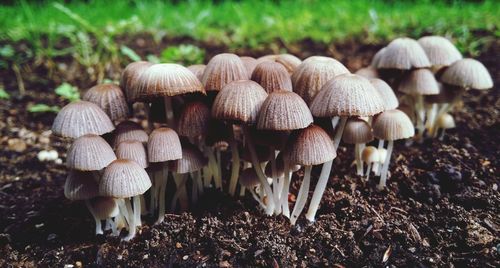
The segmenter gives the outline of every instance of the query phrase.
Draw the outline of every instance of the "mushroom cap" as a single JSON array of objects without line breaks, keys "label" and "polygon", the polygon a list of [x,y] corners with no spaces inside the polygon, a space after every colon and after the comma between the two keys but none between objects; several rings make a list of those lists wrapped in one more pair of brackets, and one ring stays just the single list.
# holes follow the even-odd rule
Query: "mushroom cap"
[{"label": "mushroom cap", "polygon": [[75,140],[68,150],[66,161],[68,168],[83,171],[95,171],[103,169],[116,159],[115,153],[109,144],[100,136],[93,134],[87,134]]},{"label": "mushroom cap", "polygon": [[380,160],[379,150],[376,147],[372,146],[368,146],[364,148],[361,155],[361,159],[367,164],[379,162]]},{"label": "mushroom cap", "polygon": [[285,131],[305,128],[313,122],[313,118],[307,105],[300,96],[293,92],[280,90],[282,91],[276,91],[268,95],[261,108],[256,128],[266,130]]},{"label": "mushroom cap", "polygon": [[267,93],[271,93],[278,90],[285,90],[292,91],[292,84],[290,75],[287,70],[283,65],[276,62],[269,61],[265,61],[258,64],[254,70],[250,79],[258,83],[265,89]]},{"label": "mushroom cap", "polygon": [[253,72],[258,63],[256,58],[251,57],[247,56],[243,56],[239,58],[243,63],[243,64],[247,70],[247,71],[250,76]]},{"label": "mushroom cap", "polygon": [[444,72],[441,77],[441,81],[447,84],[461,87],[467,89],[474,89],[481,90],[488,89],[493,87],[493,82],[491,77],[488,71],[482,63],[474,59],[466,58],[457,61],[447,68]]},{"label": "mushroom cap", "polygon": [[118,144],[116,151],[116,155],[118,159],[128,159],[134,161],[138,164],[143,168],[148,168],[148,162],[146,150],[143,143],[139,141],[133,140],[127,140],[129,141],[124,141]]},{"label": "mushroom cap", "polygon": [[409,95],[434,95],[439,93],[439,87],[433,73],[428,69],[416,69],[411,71],[404,75],[402,80],[398,88],[399,91]]},{"label": "mushroom cap", "polygon": [[75,139],[86,134],[92,134],[101,135],[113,131],[115,127],[106,113],[94,103],[83,101],[77,101],[68,104],[61,109],[54,120],[52,127],[54,134]]},{"label": "mushroom cap", "polygon": [[385,111],[377,116],[374,121],[372,126],[373,128],[373,133],[376,138],[384,140],[396,140],[409,138],[414,136],[415,132],[414,127],[409,117],[403,112],[399,110],[395,109]]},{"label": "mushroom cap", "polygon": [[245,168],[241,173],[239,177],[239,183],[246,188],[252,189],[253,188],[259,185],[260,183],[259,177],[258,177],[254,168]]},{"label": "mushroom cap", "polygon": [[399,105],[399,101],[392,88],[384,81],[380,79],[376,78],[370,80],[371,83],[378,92],[381,97],[383,102],[384,102],[385,110],[389,110],[396,109]]},{"label": "mushroom cap", "polygon": [[342,140],[348,144],[356,144],[367,143],[373,140],[373,136],[371,127],[365,120],[358,118],[350,118],[346,124],[343,134]]},{"label": "mushroom cap", "polygon": [[373,79],[378,78],[378,74],[377,69],[372,66],[368,66],[360,69],[355,72],[355,74],[359,75],[368,79]]},{"label": "mushroom cap", "polygon": [[138,91],[137,98],[143,100],[150,100],[157,97],[168,97],[198,92],[204,93],[203,86],[196,76],[191,71],[179,64],[167,63],[163,64],[154,64],[144,71],[139,78]]},{"label": "mushroom cap", "polygon": [[456,126],[453,116],[448,113],[444,113],[446,114],[442,114],[437,120],[437,126],[440,128],[444,129],[448,129],[455,128]]},{"label": "mushroom cap", "polygon": [[290,164],[294,165],[296,164],[306,166],[318,165],[334,159],[336,156],[336,151],[331,137],[321,128],[315,125],[311,125],[304,129],[293,131],[289,139],[285,152],[287,158]]},{"label": "mushroom cap", "polygon": [[75,170],[70,170],[64,186],[64,194],[67,199],[72,200],[84,200],[93,198],[97,196],[99,192],[98,185],[91,172],[87,172]]},{"label": "mushroom cap", "polygon": [[379,93],[370,82],[366,78],[353,74],[343,74],[327,82],[316,96],[310,106],[312,114],[317,117],[352,116],[371,116],[381,112],[385,109],[385,105]]},{"label": "mushroom cap", "polygon": [[137,101],[137,97],[139,80],[140,75],[149,67],[154,64],[146,61],[137,61],[139,62],[134,62],[127,65],[122,74],[120,82],[120,86],[124,91],[128,103],[133,103]]},{"label": "mushroom cap", "polygon": [[379,69],[389,69],[408,70],[416,68],[427,68],[431,66],[431,65],[424,50],[416,40],[409,38],[398,38],[389,43],[389,44],[384,50],[377,63],[376,67]]},{"label": "mushroom cap", "polygon": [[131,160],[123,159],[117,159],[110,164],[104,171],[103,175],[99,184],[99,191],[100,195],[118,198],[127,198],[143,194],[151,187],[151,181],[146,171],[135,162]]},{"label": "mushroom cap", "polygon": [[169,163],[169,170],[178,173],[182,174],[197,171],[203,168],[208,162],[201,151],[194,146],[185,145],[182,149],[182,158]]},{"label": "mushroom cap", "polygon": [[117,203],[114,198],[110,197],[97,197],[90,200],[90,203],[93,209],[93,211],[96,217],[101,220],[105,220],[109,218],[116,217],[119,213],[119,208]]},{"label": "mushroom cap", "polygon": [[229,53],[223,53],[215,56],[209,61],[206,67],[202,78],[202,82],[207,92],[208,91],[220,91],[227,84],[234,81],[240,80],[244,80],[249,79],[250,75],[241,60],[237,55]]},{"label": "mushroom cap", "polygon": [[[280,178],[284,176],[284,171],[285,173],[284,167],[284,163],[283,154],[281,151],[276,157],[276,177]],[[273,177],[272,170],[272,164],[270,160],[266,165],[265,170],[265,174],[266,176],[271,178]],[[292,165],[290,168],[290,172],[294,172],[300,169],[300,165]]]},{"label": "mushroom cap", "polygon": [[180,136],[190,137],[193,138],[206,135],[208,130],[208,126],[211,116],[210,108],[204,103],[200,101],[193,101],[195,102],[190,102],[185,105],[180,114],[177,129]]},{"label": "mushroom cap", "polygon": [[124,141],[138,141],[144,144],[148,143],[149,136],[139,124],[135,122],[131,121],[124,121],[117,125],[114,132],[113,145],[114,149],[120,143]]},{"label": "mushroom cap", "polygon": [[258,63],[264,62],[267,61],[273,61],[278,63],[284,66],[290,75],[291,74],[295,71],[295,70],[302,62],[300,59],[293,55],[289,54],[278,54],[274,55],[268,55],[261,57],[257,59]]},{"label": "mushroom cap", "polygon": [[198,79],[200,82],[203,76],[204,71],[206,67],[206,65],[204,64],[194,64],[196,65],[191,65],[186,68],[191,71]]},{"label": "mushroom cap", "polygon": [[[261,163],[268,161],[271,154],[271,151],[269,147],[260,145],[261,146],[257,145],[254,147],[257,155],[258,162]],[[252,160],[249,148],[245,147],[241,156],[242,159],[248,162],[252,163]]]},{"label": "mushroom cap", "polygon": [[91,88],[84,94],[82,99],[93,103],[99,106],[109,117],[113,121],[124,119],[128,118],[129,112],[128,106],[123,92],[121,88],[117,85],[110,83],[105,84],[97,85]]},{"label": "mushroom cap", "polygon": [[219,120],[224,120],[236,123],[249,124],[253,124],[257,121],[257,117],[263,103],[267,96],[266,91],[256,82],[249,80],[241,80],[237,81],[234,81],[226,85],[217,95],[212,106],[212,117]]},{"label": "mushroom cap", "polygon": [[350,73],[348,69],[338,61],[330,57],[316,56],[308,58],[300,64],[292,75],[292,80],[294,91],[306,101],[307,105],[311,103],[324,84],[328,81],[339,75]]},{"label": "mushroom cap", "polygon": [[441,36],[426,36],[419,39],[418,38],[418,42],[425,52],[432,66],[449,66],[454,62],[458,60],[462,59],[462,55],[454,45],[447,39]]},{"label": "mushroom cap", "polygon": [[385,46],[375,53],[372,59],[370,66],[376,69],[379,63],[381,58],[383,57],[383,53],[385,52],[386,48]]},{"label": "mushroom cap", "polygon": [[148,154],[148,158],[150,162],[163,162],[180,159],[182,158],[182,149],[179,137],[175,131],[170,128],[163,127],[155,129],[150,135],[148,142],[147,150]]}]

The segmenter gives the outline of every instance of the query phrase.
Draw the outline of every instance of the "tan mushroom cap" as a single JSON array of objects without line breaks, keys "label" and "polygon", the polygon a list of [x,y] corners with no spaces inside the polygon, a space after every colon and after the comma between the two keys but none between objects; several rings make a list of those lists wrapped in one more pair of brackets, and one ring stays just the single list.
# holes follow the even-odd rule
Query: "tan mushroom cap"
[{"label": "tan mushroom cap", "polygon": [[416,40],[409,38],[398,38],[389,43],[389,44],[384,50],[380,58],[377,63],[379,63],[375,66],[379,69],[389,69],[408,70],[416,68],[426,68],[431,66],[431,65],[424,50]]},{"label": "tan mushroom cap", "polygon": [[208,130],[211,114],[210,108],[204,103],[200,101],[196,101],[185,104],[185,105],[180,114],[178,124],[177,130],[179,135],[187,137],[194,138],[206,135]]},{"label": "tan mushroom cap", "polygon": [[57,115],[52,126],[52,130],[54,134],[64,137],[67,137],[75,139],[86,134],[92,134],[101,135],[113,131],[115,127],[106,113],[94,103],[83,101],[76,101],[64,106]]},{"label": "tan mushroom cap", "polygon": [[458,60],[462,59],[462,55],[454,45],[447,39],[441,36],[426,36],[419,39],[418,38],[418,42],[424,50],[432,66],[449,66],[454,62]]},{"label": "tan mushroom cap", "polygon": [[284,66],[276,62],[269,61],[265,61],[258,64],[252,74],[251,79],[252,80],[258,83],[265,89],[267,93],[271,93],[278,90],[285,90],[292,91],[292,84],[290,75],[287,70]]},{"label": "tan mushroom cap", "polygon": [[338,61],[329,57],[317,56],[313,56],[306,59],[302,64],[298,66],[296,70],[292,75],[293,90],[304,99],[307,104],[311,103],[324,84],[328,81],[339,75],[350,73],[348,69]]},{"label": "tan mushroom cap", "polygon": [[399,101],[392,88],[384,81],[380,79],[376,78],[374,79],[370,79],[371,83],[378,92],[381,97],[383,102],[384,102],[385,110],[389,110],[396,109],[399,105]]},{"label": "tan mushroom cap", "polygon": [[146,171],[135,162],[131,160],[123,159],[117,159],[110,164],[105,170],[99,185],[99,191],[100,195],[118,198],[127,198],[143,194],[151,187],[151,181]]},{"label": "tan mushroom cap", "polygon": [[249,80],[240,80],[238,81],[234,81],[226,85],[217,95],[212,106],[212,117],[219,120],[229,121],[234,123],[253,124],[257,121],[257,117],[263,103],[267,96],[266,91],[256,82]]},{"label": "tan mushroom cap", "polygon": [[175,131],[170,128],[162,127],[154,130],[150,135],[148,142],[147,150],[148,154],[148,158],[150,162],[163,162],[180,159],[182,158],[182,149],[179,137]]},{"label": "tan mushroom cap", "polygon": [[352,116],[372,116],[385,110],[385,105],[379,93],[370,82],[366,78],[353,74],[343,74],[327,82],[316,96],[310,106],[312,114],[317,117]]},{"label": "tan mushroom cap", "polygon": [[139,78],[144,71],[154,63],[143,61],[137,61],[139,62],[134,62],[127,65],[122,74],[120,82],[120,86],[124,91],[128,103],[133,103],[137,101],[138,86],[139,82]]},{"label": "tan mushroom cap", "polygon": [[[281,151],[277,156],[275,162],[276,160],[276,177],[283,177],[285,172],[284,167],[285,163],[284,165],[283,153]],[[265,170],[265,175],[268,177],[272,178],[272,165],[270,160],[266,165]],[[299,165],[292,165],[290,168],[290,172],[294,172],[299,170],[301,166]]]},{"label": "tan mushroom cap", "polygon": [[75,170],[70,170],[64,186],[64,194],[67,199],[72,200],[85,200],[93,198],[97,196],[99,192],[98,185],[91,172],[87,172]]},{"label": "tan mushroom cap", "polygon": [[375,163],[380,162],[380,156],[379,151],[376,147],[372,146],[368,146],[364,148],[361,155],[361,160],[362,158],[363,162],[370,164],[371,163]]},{"label": "tan mushroom cap", "polygon": [[204,71],[206,67],[206,65],[202,64],[194,64],[196,65],[191,65],[186,68],[191,71],[198,79],[201,83],[201,80],[203,76]]},{"label": "tan mushroom cap", "polygon": [[439,86],[435,78],[433,73],[428,69],[415,69],[404,75],[402,80],[398,88],[399,91],[409,95],[432,95],[439,94]]},{"label": "tan mushroom cap", "polygon": [[135,122],[131,121],[124,121],[117,125],[114,132],[113,145],[114,149],[120,143],[124,141],[138,141],[144,144],[148,143],[149,136],[139,124]]},{"label": "tan mushroom cap", "polygon": [[246,56],[241,56],[240,59],[243,63],[243,64],[247,70],[247,71],[250,76],[253,72],[258,63],[257,59],[256,59],[252,57]]},{"label": "tan mushroom cap", "polygon": [[183,146],[182,153],[182,159],[175,160],[169,163],[169,170],[178,173],[183,174],[192,172],[197,171],[201,169],[206,165],[208,161],[200,150],[193,146],[185,145],[187,146]]},{"label": "tan mushroom cap", "polygon": [[164,64],[154,64],[144,71],[139,78],[140,82],[138,85],[138,98],[142,100],[150,100],[157,97],[175,96],[180,95],[199,92],[200,93],[205,93],[201,83],[195,75],[191,71],[179,64],[166,63]]},{"label": "tan mushroom cap", "polygon": [[105,84],[97,85],[91,88],[84,94],[82,99],[93,103],[99,106],[109,117],[113,121],[124,119],[128,118],[129,114],[128,106],[123,92],[121,88],[117,85],[111,83]]},{"label": "tan mushroom cap", "polygon": [[250,78],[250,75],[241,60],[237,55],[229,53],[223,53],[215,56],[209,61],[206,67],[202,78],[202,82],[207,92],[208,91],[219,91],[226,85],[234,81],[241,80],[246,80]]},{"label": "tan mushroom cap", "polygon": [[258,63],[264,62],[267,61],[273,61],[278,63],[284,66],[290,75],[291,74],[295,71],[295,70],[302,62],[299,58],[291,54],[278,54],[276,55],[268,55],[261,57],[257,59]]},{"label": "tan mushroom cap", "polygon": [[276,91],[268,95],[261,108],[257,124],[257,129],[280,131],[285,131],[305,128],[313,122],[313,118],[306,103],[304,101],[300,96],[293,92],[287,91]]},{"label": "tan mushroom cap", "polygon": [[93,211],[96,217],[101,220],[106,220],[106,219],[118,216],[119,212],[119,208],[117,203],[114,198],[110,197],[97,197],[90,200],[90,203],[93,209]]},{"label": "tan mushroom cap", "polygon": [[373,136],[371,127],[365,120],[358,118],[350,118],[346,124],[343,134],[342,140],[348,144],[356,144],[367,143],[373,140]]},{"label": "tan mushroom cap", "polygon": [[239,183],[246,188],[252,189],[253,188],[261,184],[260,183],[259,177],[258,177],[254,168],[247,168],[242,171],[239,177]]},{"label": "tan mushroom cap", "polygon": [[337,156],[332,139],[322,128],[314,125],[311,125],[304,129],[294,131],[291,135],[285,151],[289,163],[294,165],[296,164],[306,166],[318,165],[334,159]]},{"label": "tan mushroom cap", "polygon": [[448,129],[455,128],[456,126],[453,116],[448,113],[443,113],[437,120],[437,124],[438,128]]},{"label": "tan mushroom cap", "polygon": [[116,151],[116,155],[118,159],[128,159],[133,161],[143,168],[148,168],[148,162],[146,150],[143,143],[139,141],[133,140],[125,141],[118,144]]},{"label": "tan mushroom cap", "polygon": [[414,127],[409,117],[403,112],[398,109],[385,111],[376,117],[373,123],[373,133],[376,138],[384,140],[396,140],[409,138],[414,136],[415,132]]},{"label": "tan mushroom cap", "polygon": [[370,66],[359,69],[354,73],[358,75],[359,75],[368,79],[373,79],[378,78],[378,74],[377,69],[371,66]]},{"label": "tan mushroom cap", "polygon": [[459,60],[454,63],[446,69],[441,77],[441,81],[447,84],[461,87],[467,89],[474,89],[481,90],[488,89],[493,87],[493,82],[491,77],[488,71],[482,63],[474,59],[467,58],[465,59]]},{"label": "tan mushroom cap", "polygon": [[95,171],[103,169],[110,163],[117,158],[111,147],[104,139],[97,135],[91,134],[87,134],[75,140],[68,150],[66,161],[68,168],[84,171]]},{"label": "tan mushroom cap", "polygon": [[375,53],[373,57],[370,65],[371,67],[376,69],[379,63],[381,58],[383,57],[383,53],[385,52],[386,48],[385,46]]}]

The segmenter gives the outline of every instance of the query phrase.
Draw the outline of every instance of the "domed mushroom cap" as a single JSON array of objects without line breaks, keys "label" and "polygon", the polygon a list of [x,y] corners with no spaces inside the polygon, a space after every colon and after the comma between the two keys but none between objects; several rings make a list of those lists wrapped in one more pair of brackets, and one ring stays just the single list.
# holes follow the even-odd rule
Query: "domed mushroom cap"
[{"label": "domed mushroom cap", "polygon": [[266,61],[258,64],[252,74],[251,79],[252,80],[258,83],[265,89],[267,93],[271,93],[278,90],[285,90],[292,91],[292,84],[291,80],[290,75],[284,66],[276,62]]},{"label": "domed mushroom cap", "polygon": [[380,79],[376,78],[374,79],[370,79],[371,83],[378,92],[381,97],[383,102],[384,102],[385,110],[390,110],[395,109],[399,106],[399,102],[396,95],[395,94],[391,87],[384,81]]},{"label": "domed mushroom cap", "polygon": [[378,78],[378,73],[376,69],[377,68],[371,67],[373,66],[369,66],[360,69],[355,72],[356,75],[359,75],[368,79],[373,79]]},{"label": "domed mushroom cap", "polygon": [[187,69],[191,71],[198,79],[199,80],[201,81],[204,71],[206,67],[206,65],[202,64],[196,64],[194,65],[188,66]]},{"label": "domed mushroom cap", "polygon": [[143,61],[137,61],[139,62],[134,62],[127,65],[122,74],[120,82],[120,86],[124,91],[128,103],[132,103],[137,101],[139,78],[144,71],[153,64],[149,62]]},{"label": "domed mushroom cap", "polygon": [[448,113],[445,113],[439,117],[437,121],[437,125],[439,128],[448,129],[455,128],[456,126],[453,116]]},{"label": "domed mushroom cap", "polygon": [[290,75],[291,74],[295,71],[295,70],[302,62],[300,59],[293,55],[289,54],[279,54],[277,55],[268,55],[261,57],[257,60],[259,64],[260,63],[267,61],[273,61],[278,63],[284,66]]},{"label": "domed mushroom cap", "polygon": [[239,177],[239,183],[246,188],[247,188],[251,189],[259,185],[260,183],[259,177],[258,177],[254,168],[247,168],[242,171]]},{"label": "domed mushroom cap", "polygon": [[68,168],[84,171],[94,171],[103,169],[110,163],[117,158],[111,147],[104,139],[97,135],[91,134],[87,134],[75,140],[68,150],[67,156],[67,160],[66,160]]},{"label": "domed mushroom cap", "polygon": [[447,39],[443,37],[439,36],[426,36],[419,39],[418,38],[418,42],[425,52],[432,66],[449,66],[454,62],[458,60],[462,59],[462,55],[454,45]]},{"label": "domed mushroom cap", "polygon": [[251,75],[253,72],[258,63],[256,59],[252,57],[246,56],[241,56],[240,59],[245,67],[249,75]]},{"label": "domed mushroom cap", "polygon": [[110,119],[104,111],[95,104],[87,101],[76,101],[78,102],[73,102],[63,107],[56,117],[52,126],[52,131],[57,135],[74,139],[87,134],[93,134],[100,135],[114,131],[114,126]]},{"label": "domed mushroom cap", "polygon": [[327,82],[316,96],[310,106],[312,114],[317,117],[352,116],[371,116],[381,112],[385,109],[385,105],[379,93],[367,79],[354,74],[343,74]]},{"label": "domed mushroom cap", "polygon": [[268,95],[261,108],[257,124],[258,129],[282,131],[292,130],[305,128],[314,121],[307,105],[301,97],[294,92],[286,91],[276,91]]},{"label": "domed mushroom cap", "polygon": [[110,197],[97,197],[90,200],[90,203],[93,209],[93,211],[96,217],[101,220],[105,220],[112,217],[118,216],[119,212],[119,208],[117,203],[114,198]]},{"label": "domed mushroom cap", "polygon": [[385,49],[382,54],[376,66],[379,69],[388,69],[409,70],[415,68],[426,68],[431,66],[431,65],[424,50],[416,40],[409,38],[397,38],[390,43]]},{"label": "domed mushroom cap", "polygon": [[306,166],[317,165],[321,164],[334,159],[336,156],[336,151],[332,140],[328,134],[321,128],[314,125],[312,125],[304,129],[294,131],[291,135],[285,151],[290,164],[297,164]]},{"label": "domed mushroom cap", "polygon": [[454,63],[446,69],[441,77],[441,81],[450,85],[453,85],[468,89],[474,89],[481,90],[488,89],[493,87],[493,82],[491,77],[488,71],[482,63],[474,59],[467,58],[465,59],[459,60]]},{"label": "domed mushroom cap", "polygon": [[179,117],[178,128],[177,127],[179,136],[191,137],[193,138],[206,135],[208,130],[208,126],[211,116],[210,108],[204,103],[199,101],[195,101],[185,104],[185,105]]},{"label": "domed mushroom cap", "polygon": [[343,134],[342,140],[348,144],[354,144],[367,143],[373,140],[373,136],[371,127],[365,120],[357,118],[350,118],[346,124]]},{"label": "domed mushroom cap", "polygon": [[99,184],[99,191],[100,195],[118,198],[127,198],[143,194],[145,192],[151,187],[151,181],[146,171],[135,162],[131,160],[122,159],[118,159],[114,161],[106,168]]},{"label": "domed mushroom cap", "polygon": [[369,164],[371,163],[375,163],[380,161],[380,156],[379,151],[376,147],[372,146],[368,146],[364,148],[361,155],[362,161]]},{"label": "domed mushroom cap", "polygon": [[70,170],[64,186],[64,194],[67,199],[72,200],[84,200],[93,198],[98,195],[98,185],[91,172],[86,172],[74,170]]},{"label": "domed mushroom cap", "polygon": [[[285,163],[284,165],[283,153],[281,151],[277,156],[275,161],[276,165],[276,177],[283,177],[285,172],[284,167]],[[271,178],[273,177],[272,170],[272,165],[270,160],[266,165],[265,170],[265,174],[266,176]],[[297,171],[300,169],[300,165],[293,165],[290,167],[290,171],[293,172]]]},{"label": "domed mushroom cap", "polygon": [[298,66],[296,70],[292,75],[292,80],[294,91],[303,98],[306,103],[310,104],[323,85],[328,81],[339,75],[350,73],[345,66],[338,61],[332,58],[320,56],[314,56],[306,59],[303,63]]},{"label": "domed mushroom cap", "polygon": [[144,144],[148,143],[149,136],[139,124],[135,122],[131,121],[124,121],[117,125],[114,134],[113,143],[113,147],[117,148],[115,147],[120,143],[124,141],[138,141]]},{"label": "domed mushroom cap", "polygon": [[432,72],[428,69],[415,69],[406,74],[403,78],[398,88],[399,91],[410,95],[434,95],[439,93],[439,87],[437,82]]},{"label": "domed mushroom cap", "polygon": [[163,127],[154,130],[150,135],[148,142],[147,153],[148,151],[148,158],[150,162],[163,162],[180,159],[182,158],[182,149],[180,141],[178,136],[176,132],[172,129]]},{"label": "domed mushroom cap", "polygon": [[196,76],[188,69],[178,64],[167,63],[165,64],[155,64],[151,66],[140,75],[140,82],[138,85],[138,98],[142,100],[149,100],[156,97],[174,96],[197,92],[204,93],[203,86]]},{"label": "domed mushroom cap", "polygon": [[82,99],[93,103],[99,106],[109,117],[113,121],[128,118],[129,114],[128,106],[122,89],[118,86],[111,83],[105,84],[97,85],[91,88],[84,94]]},{"label": "domed mushroom cap", "polygon": [[131,140],[127,141],[124,141],[118,144],[116,151],[116,155],[118,159],[128,159],[133,161],[143,168],[148,168],[148,163],[147,154],[143,143],[138,141]]},{"label": "domed mushroom cap", "polygon": [[209,61],[206,67],[202,78],[202,82],[204,86],[207,91],[219,91],[226,85],[234,81],[240,80],[244,80],[249,79],[250,75],[241,60],[237,55],[229,53],[223,53],[215,56]]},{"label": "domed mushroom cap", "polygon": [[169,163],[169,170],[178,173],[182,174],[196,171],[202,169],[208,162],[201,151],[199,151],[196,147],[187,145],[183,146],[182,153],[182,159],[175,160]]},{"label": "domed mushroom cap", "polygon": [[237,123],[250,124],[255,123],[263,102],[266,99],[267,95],[266,91],[256,82],[249,80],[239,80],[227,84],[217,95],[212,106],[212,116],[216,119],[229,121]]},{"label": "domed mushroom cap", "polygon": [[370,66],[376,69],[379,63],[381,58],[383,57],[383,53],[385,52],[386,48],[387,47],[384,47],[382,48],[374,54],[373,59],[372,57],[372,61],[370,65]]},{"label": "domed mushroom cap", "polygon": [[414,127],[409,117],[403,112],[398,109],[385,111],[377,116],[374,121],[373,126],[373,135],[379,139],[386,140],[396,140],[409,138],[414,136],[415,132]]}]

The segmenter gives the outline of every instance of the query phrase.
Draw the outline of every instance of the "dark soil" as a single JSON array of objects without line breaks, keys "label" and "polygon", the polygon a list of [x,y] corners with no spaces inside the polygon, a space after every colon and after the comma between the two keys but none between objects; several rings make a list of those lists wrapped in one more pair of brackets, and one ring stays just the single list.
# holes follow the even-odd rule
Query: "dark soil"
[{"label": "dark soil", "polygon": [[[0,101],[0,201],[0,267],[36,266],[61,267],[66,264],[77,266],[145,266],[220,267],[243,266],[289,267],[334,266],[338,267],[383,266],[415,267],[446,266],[500,267],[500,211],[499,178],[500,94],[496,88],[485,92],[469,91],[464,98],[464,106],[456,114],[457,128],[450,131],[443,141],[431,140],[406,146],[402,142],[396,143],[388,189],[382,192],[376,190],[376,180],[365,184],[360,177],[353,175],[352,148],[341,148],[315,224],[310,224],[303,218],[293,228],[285,217],[266,217],[259,212],[251,198],[236,200],[218,192],[208,192],[191,214],[168,215],[163,224],[156,226],[146,224],[132,242],[121,242],[116,238],[93,235],[93,221],[82,203],[69,201],[64,198],[63,186],[67,171],[64,164],[38,161],[36,154],[43,149],[56,149],[63,161],[69,143],[47,133],[55,114],[29,114],[25,109],[32,102],[63,106],[66,102],[55,95],[52,88],[61,81],[68,80],[83,89],[94,83],[83,70],[73,67],[50,74],[45,65],[32,65],[23,69],[28,95],[19,99],[15,93],[17,87],[13,72],[2,70],[0,76],[6,89],[13,94],[13,99]],[[286,49],[301,57],[317,54],[335,56],[353,70],[365,65],[380,45],[359,45],[355,42],[326,46],[305,41]],[[497,40],[478,57],[493,74],[496,86],[500,83],[500,46]],[[143,54],[157,51],[147,35],[122,41]],[[279,42],[275,46],[253,51],[243,49],[237,53],[256,56],[278,51],[282,46]],[[207,58],[226,49],[222,46],[197,44],[208,49]],[[70,66],[76,66],[68,59],[60,59]],[[167,40],[167,42],[193,42],[188,40]]]}]

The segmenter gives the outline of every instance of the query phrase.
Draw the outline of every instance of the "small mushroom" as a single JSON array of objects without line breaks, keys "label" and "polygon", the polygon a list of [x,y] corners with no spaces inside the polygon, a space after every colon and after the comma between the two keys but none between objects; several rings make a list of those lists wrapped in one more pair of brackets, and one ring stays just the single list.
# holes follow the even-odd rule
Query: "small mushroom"
[{"label": "small mushroom", "polygon": [[201,81],[202,81],[206,91],[220,91],[227,84],[234,81],[241,80],[245,80],[250,78],[251,73],[248,72],[244,65],[242,61],[237,55],[229,53],[223,53],[215,56],[209,61],[206,67]]},{"label": "small mushroom", "polygon": [[199,139],[202,139],[204,144],[204,140],[207,134],[209,126],[211,115],[210,108],[204,102],[198,101],[194,101],[185,104],[180,114],[179,119],[177,131],[180,136],[188,137],[191,141],[199,141]]},{"label": "small mushroom", "polygon": [[132,104],[138,101],[137,95],[139,90],[138,89],[139,79],[142,73],[148,68],[154,64],[149,62],[143,61],[137,61],[139,62],[134,62],[127,65],[122,74],[120,82],[120,87],[123,89],[128,103]]},{"label": "small mushroom", "polygon": [[351,118],[346,124],[343,135],[342,139],[346,144],[355,144],[355,161],[356,165],[357,175],[363,175],[363,170],[364,170],[362,158],[362,153],[364,149],[365,144],[373,140],[373,136],[371,127],[365,120],[358,118]]},{"label": "small mushroom", "polygon": [[145,145],[148,143],[149,136],[139,124],[135,122],[131,121],[124,121],[117,125],[115,130],[112,144],[115,149],[121,142],[126,141],[138,141]]},{"label": "small mushroom", "polygon": [[361,159],[362,157],[363,162],[367,163],[367,169],[365,174],[367,182],[369,179],[370,173],[373,166],[380,161],[380,156],[379,151],[376,147],[372,146],[368,146],[363,149]]},{"label": "small mushroom", "polygon": [[444,37],[440,36],[426,36],[419,39],[418,38],[418,42],[425,52],[432,66],[432,70],[435,74],[441,69],[450,65],[456,61],[462,59],[462,55],[454,45],[449,40]]},{"label": "small mushroom", "polygon": [[256,66],[250,79],[258,83],[265,89],[267,93],[271,93],[278,90],[285,90],[292,91],[292,84],[290,75],[284,66],[276,62],[268,61],[264,61]]},{"label": "small mushroom", "polygon": [[118,225],[111,218],[119,218],[120,214],[119,208],[117,203],[114,198],[110,197],[97,197],[90,200],[90,204],[94,213],[96,218],[100,221],[104,220],[109,224],[113,234],[115,236],[119,235]]},{"label": "small mushroom", "polygon": [[93,103],[97,105],[108,115],[110,119],[114,122],[125,119],[129,117],[129,112],[126,100],[123,92],[121,88],[117,85],[110,83],[105,84],[97,85],[91,88],[84,94],[82,99]]},{"label": "small mushroom", "polygon": [[115,153],[109,144],[104,139],[97,135],[91,134],[87,134],[75,140],[68,150],[66,161],[68,168],[83,171],[99,171],[107,166],[116,159]]},{"label": "small mushroom", "polygon": [[456,126],[453,116],[448,113],[445,113],[438,118],[436,125],[437,129],[441,129],[442,130],[441,134],[439,138],[441,140],[443,140],[445,133],[446,130],[449,129],[455,128]]}]

